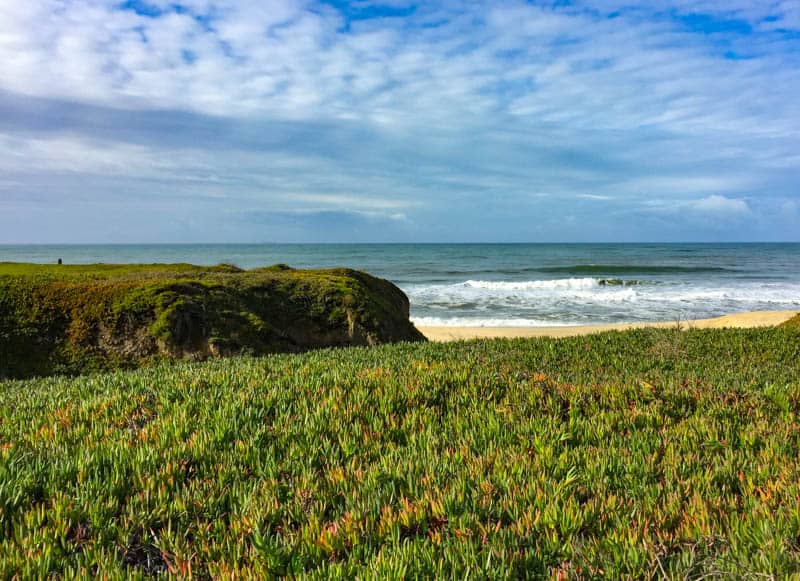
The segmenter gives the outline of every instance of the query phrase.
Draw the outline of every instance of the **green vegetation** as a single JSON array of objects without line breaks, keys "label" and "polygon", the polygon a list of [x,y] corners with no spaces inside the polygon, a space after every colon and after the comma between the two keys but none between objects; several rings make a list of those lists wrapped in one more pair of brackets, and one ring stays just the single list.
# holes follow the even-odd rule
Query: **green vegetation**
[{"label": "green vegetation", "polygon": [[373,344],[390,341],[424,339],[408,321],[408,299],[395,285],[362,272],[345,269],[296,271],[284,265],[246,271],[227,265],[200,267],[186,264],[164,265],[84,265],[70,266],[0,263],[0,378],[18,378],[57,373],[76,373],[134,367],[167,358],[205,358],[209,356],[301,351],[316,347]]},{"label": "green vegetation", "polygon": [[405,577],[490,578],[529,576],[629,578],[800,575],[800,332],[799,328],[740,330],[641,330],[556,340],[506,340],[322,350],[303,354],[190,362],[94,376],[7,382],[0,386],[0,577],[189,575],[234,578],[283,576],[389,578]]}]

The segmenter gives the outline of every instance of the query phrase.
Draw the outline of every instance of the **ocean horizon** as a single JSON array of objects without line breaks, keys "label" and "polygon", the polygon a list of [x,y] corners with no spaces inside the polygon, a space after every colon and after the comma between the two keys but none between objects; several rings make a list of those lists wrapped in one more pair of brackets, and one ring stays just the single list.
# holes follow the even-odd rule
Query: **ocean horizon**
[{"label": "ocean horizon", "polygon": [[0,245],[0,261],[77,264],[100,263],[191,263],[201,265],[227,263],[248,269],[282,262],[296,268],[348,267],[363,270],[396,283],[409,296],[412,320],[419,325],[527,327],[699,319],[752,310],[800,310],[800,243],[351,243],[311,243],[215,244],[58,244]]}]

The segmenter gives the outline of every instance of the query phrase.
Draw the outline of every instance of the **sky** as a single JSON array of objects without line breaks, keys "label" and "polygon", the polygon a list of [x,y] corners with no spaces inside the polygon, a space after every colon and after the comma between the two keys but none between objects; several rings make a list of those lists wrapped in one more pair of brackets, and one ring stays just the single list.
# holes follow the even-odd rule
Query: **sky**
[{"label": "sky", "polygon": [[237,0],[0,0],[0,243],[345,242],[461,242],[800,241],[800,0],[499,1]]}]

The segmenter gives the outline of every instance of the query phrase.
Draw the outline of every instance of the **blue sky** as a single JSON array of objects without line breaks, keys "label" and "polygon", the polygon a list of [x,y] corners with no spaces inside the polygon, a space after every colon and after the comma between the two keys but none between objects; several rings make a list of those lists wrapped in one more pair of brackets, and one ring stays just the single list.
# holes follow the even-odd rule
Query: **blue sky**
[{"label": "blue sky", "polygon": [[796,0],[701,0],[505,2],[306,1],[166,0],[0,0],[0,243],[112,242],[569,241],[683,241],[800,240],[800,2]]}]

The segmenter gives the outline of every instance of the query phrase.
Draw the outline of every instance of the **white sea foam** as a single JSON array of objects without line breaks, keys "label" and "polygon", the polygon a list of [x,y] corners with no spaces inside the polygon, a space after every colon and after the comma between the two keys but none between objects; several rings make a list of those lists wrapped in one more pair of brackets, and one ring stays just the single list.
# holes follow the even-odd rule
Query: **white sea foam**
[{"label": "white sea foam", "polygon": [[601,287],[601,280],[593,278],[570,278],[566,279],[521,281],[522,282],[497,281],[469,280],[463,283],[463,286],[469,288],[502,291],[548,290],[569,290],[592,289]]},{"label": "white sea foam", "polygon": [[480,318],[458,317],[433,317],[423,316],[421,317],[412,317],[411,320],[414,324],[422,327],[429,326],[476,327],[529,327],[533,328],[546,327],[566,327],[579,325],[576,323],[566,323],[562,322],[521,318]]},{"label": "white sea foam", "polygon": [[405,290],[414,303],[415,298],[420,304],[451,303],[455,305],[477,302],[486,302],[498,304],[521,304],[532,300],[550,298],[560,298],[586,301],[613,302],[631,301],[636,299],[638,291],[628,287],[603,285],[601,279],[587,278],[570,278],[566,279],[519,281],[493,281],[471,280],[462,283],[442,285],[410,285]]},{"label": "white sea foam", "polygon": [[644,283],[631,286],[604,283],[604,279],[590,278],[562,278],[558,279],[514,281],[469,280],[453,284],[408,285],[405,290],[411,302],[413,320],[421,325],[486,326],[549,326],[559,324],[585,324],[626,321],[669,320],[676,318],[703,318],[738,311],[800,308],[800,284],[728,280],[720,284],[659,281],[658,285]]}]

